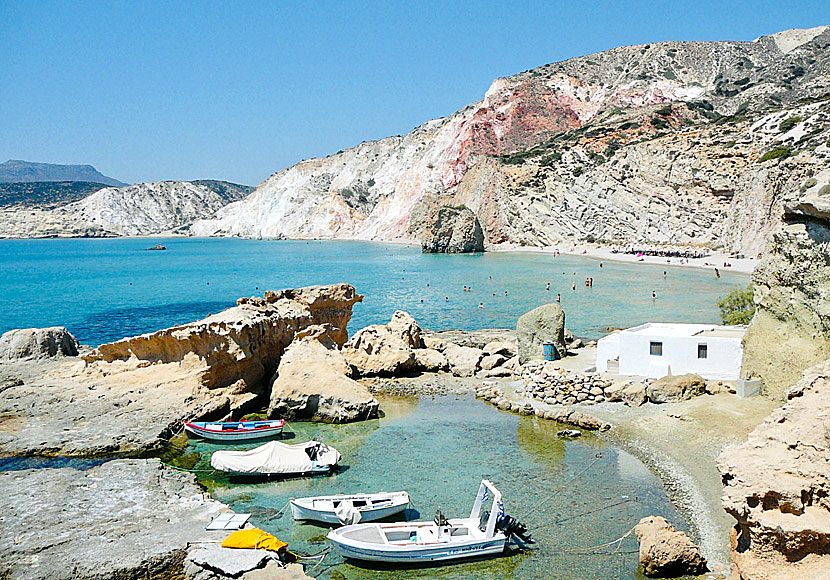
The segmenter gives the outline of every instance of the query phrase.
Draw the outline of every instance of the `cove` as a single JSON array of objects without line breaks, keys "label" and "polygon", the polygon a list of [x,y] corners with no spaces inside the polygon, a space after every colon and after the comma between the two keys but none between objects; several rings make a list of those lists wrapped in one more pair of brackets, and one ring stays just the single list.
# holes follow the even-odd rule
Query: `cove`
[{"label": "cove", "polygon": [[[234,305],[240,296],[262,295],[265,290],[342,282],[351,283],[366,299],[355,306],[350,328],[352,332],[369,324],[386,323],[397,309],[408,311],[425,328],[475,330],[485,328],[514,328],[518,317],[534,307],[554,301],[559,293],[567,315],[566,324],[577,336],[595,339],[602,335],[606,327],[629,327],[648,321],[687,322],[718,322],[716,301],[736,285],[746,285],[747,276],[725,271],[719,280],[709,270],[605,261],[601,269],[597,260],[582,257],[520,252],[499,252],[471,255],[422,254],[420,248],[406,245],[347,241],[290,241],[211,238],[122,238],[108,239],[0,240],[0,330],[57,325],[66,326],[83,343],[93,345],[189,322]],[[167,251],[146,251],[157,243],[164,243]],[[588,276],[594,279],[593,288],[584,287]]]},{"label": "cove", "polygon": [[[381,419],[360,424],[332,425],[290,423],[290,441],[304,441],[316,434],[343,453],[343,470],[329,477],[238,484],[223,474],[201,472],[201,480],[215,496],[237,512],[253,513],[252,523],[288,542],[291,548],[307,555],[326,549],[326,526],[293,522],[289,510],[278,516],[291,497],[363,491],[409,491],[418,519],[431,519],[437,506],[447,515],[467,515],[482,477],[491,479],[504,495],[506,512],[526,522],[536,542],[531,551],[493,559],[407,570],[345,562],[332,552],[312,575],[328,578],[482,578],[561,579],[598,578],[617,580],[637,578],[637,542],[630,536],[619,551],[589,548],[618,539],[646,515],[662,515],[680,530],[689,528],[669,499],[659,480],[638,459],[590,432],[575,440],[561,440],[555,433],[562,428],[553,422],[502,412],[464,393],[439,396],[422,396],[419,400],[383,397],[380,402],[387,415]],[[208,470],[210,453],[228,446],[190,441],[187,452],[203,454],[194,467]]]}]

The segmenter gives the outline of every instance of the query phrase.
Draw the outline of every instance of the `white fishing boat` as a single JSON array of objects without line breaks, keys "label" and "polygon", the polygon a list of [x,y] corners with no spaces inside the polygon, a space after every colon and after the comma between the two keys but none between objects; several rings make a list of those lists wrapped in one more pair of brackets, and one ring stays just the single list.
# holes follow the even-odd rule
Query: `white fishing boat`
[{"label": "white fishing boat", "polygon": [[336,524],[350,524],[373,521],[386,518],[402,512],[406,509],[410,502],[409,494],[405,491],[364,494],[323,496],[296,498],[290,501],[292,515],[294,520],[310,520]]},{"label": "white fishing boat", "polygon": [[[514,537],[526,543],[533,543],[524,524],[505,514],[500,492],[487,480],[483,479],[468,518],[445,519],[439,508],[433,521],[389,523],[362,523],[343,527],[329,532],[327,536],[337,551],[345,557],[357,560],[404,563],[430,562],[474,558],[502,553],[509,538]],[[491,500],[489,512],[481,513]]]},{"label": "white fishing boat", "polygon": [[341,457],[337,450],[319,441],[313,440],[303,443],[290,445],[276,441],[245,451],[220,450],[212,454],[210,464],[214,469],[236,475],[259,476],[293,476],[327,474],[336,466]]}]

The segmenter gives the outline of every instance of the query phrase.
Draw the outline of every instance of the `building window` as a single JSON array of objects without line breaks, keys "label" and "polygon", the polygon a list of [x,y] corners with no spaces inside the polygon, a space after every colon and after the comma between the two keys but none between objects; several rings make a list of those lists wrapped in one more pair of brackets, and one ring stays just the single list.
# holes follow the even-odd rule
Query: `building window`
[{"label": "building window", "polygon": [[651,341],[650,344],[650,355],[658,356],[662,356],[663,352],[663,343],[659,342]]},{"label": "building window", "polygon": [[698,345],[698,349],[697,356],[698,354],[698,359],[707,359],[708,357],[708,349],[707,344],[703,343],[699,344]]}]

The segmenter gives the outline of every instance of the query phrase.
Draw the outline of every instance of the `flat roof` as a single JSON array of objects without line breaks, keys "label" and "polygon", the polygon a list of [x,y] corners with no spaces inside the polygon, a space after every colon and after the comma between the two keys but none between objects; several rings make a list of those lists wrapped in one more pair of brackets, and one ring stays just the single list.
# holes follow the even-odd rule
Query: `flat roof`
[{"label": "flat roof", "polygon": [[662,323],[650,322],[622,331],[622,334],[630,334],[670,337],[681,337],[702,336],[732,338],[741,338],[745,332],[746,327],[742,326],[725,326],[713,324],[677,323]]}]

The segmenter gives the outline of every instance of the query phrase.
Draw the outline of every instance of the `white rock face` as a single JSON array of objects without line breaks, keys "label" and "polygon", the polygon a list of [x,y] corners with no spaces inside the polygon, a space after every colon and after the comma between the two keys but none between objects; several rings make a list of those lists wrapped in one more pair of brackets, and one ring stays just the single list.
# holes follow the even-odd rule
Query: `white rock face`
[{"label": "white rock face", "polygon": [[252,188],[223,182],[207,181],[188,182],[180,181],[149,182],[119,188],[106,187],[78,201],[50,210],[45,210],[23,206],[3,209],[0,215],[0,237],[109,236],[138,236],[172,232],[201,218],[212,215],[220,208],[247,195]]},{"label": "white rock face", "polygon": [[[439,205],[468,206],[481,222],[487,246],[503,243],[538,246],[573,240],[709,245],[754,255],[764,250],[767,236],[781,217],[782,199],[809,173],[826,162],[826,125],[819,107],[798,102],[827,81],[827,26],[814,29],[787,31],[750,42],[671,42],[619,48],[542,67],[493,81],[483,98],[448,117],[427,122],[407,135],[368,142],[323,159],[310,159],[274,174],[247,198],[219,210],[214,218],[197,221],[189,230],[195,236],[229,235],[249,237],[334,238],[422,241],[423,231],[410,222],[415,208],[420,215]],[[796,150],[816,152],[798,171],[758,161],[778,140]],[[743,109],[766,110],[772,102],[784,102],[784,109],[770,115],[759,127],[740,117]],[[778,125],[789,115],[805,117],[804,125],[784,135]],[[715,123],[719,115],[727,116],[729,122]]]}]

